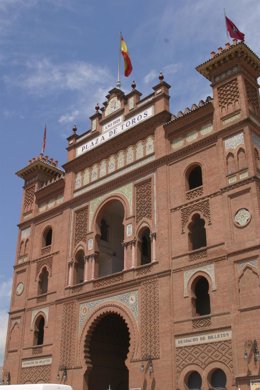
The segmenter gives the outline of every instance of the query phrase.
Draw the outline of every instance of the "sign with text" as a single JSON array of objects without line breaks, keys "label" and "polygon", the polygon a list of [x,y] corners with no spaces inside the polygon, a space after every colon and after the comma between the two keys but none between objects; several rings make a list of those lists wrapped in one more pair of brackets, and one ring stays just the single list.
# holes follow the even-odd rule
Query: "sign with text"
[{"label": "sign with text", "polygon": [[89,151],[103,143],[128,130],[132,128],[142,122],[153,116],[154,112],[153,105],[145,110],[137,114],[122,122],[122,117],[115,118],[113,121],[109,122],[102,127],[103,133],[84,144],[76,148],[76,156],[80,156],[80,155]]},{"label": "sign with text", "polygon": [[47,357],[43,358],[37,359],[26,360],[22,361],[22,368],[32,367],[39,366],[49,365],[52,364],[52,357]]},{"label": "sign with text", "polygon": [[192,346],[193,345],[210,343],[227,340],[231,340],[232,336],[232,331],[230,330],[224,330],[222,331],[209,333],[205,333],[197,335],[193,335],[185,337],[180,338],[176,338],[175,343],[176,347]]}]

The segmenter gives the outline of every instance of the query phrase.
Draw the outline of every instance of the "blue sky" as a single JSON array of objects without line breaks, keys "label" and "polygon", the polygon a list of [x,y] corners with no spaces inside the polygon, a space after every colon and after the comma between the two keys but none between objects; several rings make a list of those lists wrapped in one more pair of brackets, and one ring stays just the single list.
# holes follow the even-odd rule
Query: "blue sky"
[{"label": "blue sky", "polygon": [[0,0],[0,95],[2,187],[0,193],[1,206],[0,213],[1,228],[0,309],[0,366],[3,358],[4,343],[9,305],[11,281],[15,253],[23,182],[13,174],[27,164],[28,160],[40,153],[41,149],[44,125],[47,124],[47,137],[46,154],[63,164],[66,160],[66,139],[75,123],[80,134],[90,127],[89,117],[94,113],[96,103],[102,104],[109,89],[115,86],[117,71],[119,32],[122,31],[128,46],[133,65],[133,74],[122,82],[122,89],[129,93],[132,80],[136,81],[137,89],[145,95],[152,92],[152,87],[157,83],[160,70],[164,73],[165,79],[171,86],[171,111],[175,113],[212,94],[208,81],[193,69],[209,58],[210,52],[225,44],[227,40],[224,21],[224,6],[227,14],[246,36],[246,43],[260,56],[260,35],[259,30],[260,0],[146,0]]}]

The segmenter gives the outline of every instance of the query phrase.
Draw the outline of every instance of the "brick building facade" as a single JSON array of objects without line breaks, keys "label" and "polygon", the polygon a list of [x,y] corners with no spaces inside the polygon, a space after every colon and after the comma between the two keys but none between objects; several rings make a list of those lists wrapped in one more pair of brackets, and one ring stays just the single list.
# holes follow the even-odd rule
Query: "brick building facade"
[{"label": "brick building facade", "polygon": [[239,388],[243,390],[260,387],[260,367],[258,345],[260,341],[260,260],[259,256],[260,238],[260,111],[257,79],[260,75],[260,59],[243,43],[234,42],[211,54],[211,58],[196,69],[211,82],[213,97],[187,108],[176,116],[169,112],[169,86],[161,75],[151,94],[143,99],[133,83],[131,92],[127,94],[116,88],[109,91],[106,102],[91,117],[91,130],[78,136],[76,127],[68,140],[68,159],[61,170],[56,163],[40,154],[16,174],[25,181],[17,249],[4,368],[4,374],[13,383],[56,382],[71,384],[74,390],[87,389],[91,390],[162,389],[194,389]]}]

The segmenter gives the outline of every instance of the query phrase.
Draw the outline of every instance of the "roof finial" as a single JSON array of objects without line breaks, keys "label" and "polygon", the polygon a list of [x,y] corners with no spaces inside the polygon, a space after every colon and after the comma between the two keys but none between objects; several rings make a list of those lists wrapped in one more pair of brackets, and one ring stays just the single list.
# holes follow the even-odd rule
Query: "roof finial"
[{"label": "roof finial", "polygon": [[161,83],[164,79],[163,73],[161,72],[160,71],[159,78],[159,79]]},{"label": "roof finial", "polygon": [[132,89],[132,90],[136,89],[136,84],[134,80],[131,85]]},{"label": "roof finial", "polygon": [[77,126],[75,124],[74,127],[73,126],[72,130],[75,135],[77,131]]},{"label": "roof finial", "polygon": [[99,103],[97,103],[95,107],[96,112],[98,112],[100,109]]}]

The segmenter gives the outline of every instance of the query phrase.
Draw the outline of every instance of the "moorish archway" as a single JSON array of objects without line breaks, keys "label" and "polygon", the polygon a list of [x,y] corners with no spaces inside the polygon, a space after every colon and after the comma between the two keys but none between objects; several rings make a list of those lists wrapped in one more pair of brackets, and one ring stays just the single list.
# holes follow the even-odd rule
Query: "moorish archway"
[{"label": "moorish archway", "polygon": [[125,363],[128,354],[130,342],[130,336],[128,328],[123,318],[119,315],[115,313],[109,313],[99,319],[91,333],[91,337],[86,340],[86,348],[88,351],[88,357],[91,368],[85,375],[85,382],[87,390],[104,390],[110,388],[113,390],[128,390],[128,369]]}]

